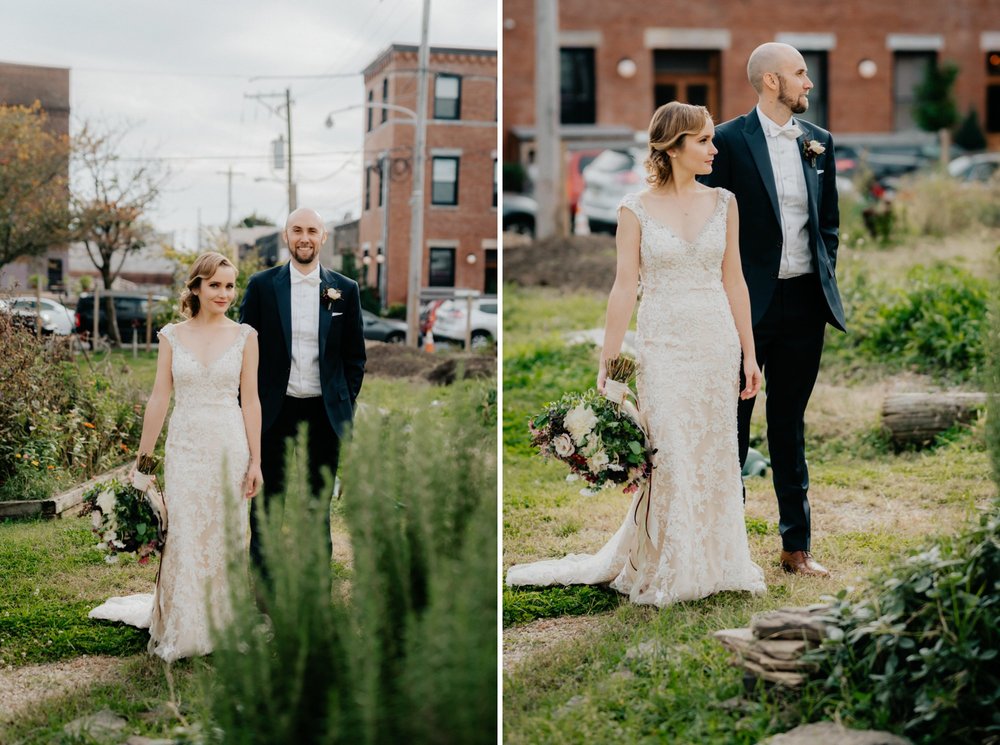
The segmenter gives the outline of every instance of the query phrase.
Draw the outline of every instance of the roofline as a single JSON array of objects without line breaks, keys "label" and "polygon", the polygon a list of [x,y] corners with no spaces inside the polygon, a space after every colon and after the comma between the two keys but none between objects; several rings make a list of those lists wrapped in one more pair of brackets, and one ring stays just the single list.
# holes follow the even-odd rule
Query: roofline
[{"label": "roofline", "polygon": [[[430,46],[429,50],[430,54],[448,54],[485,57],[497,57],[497,49],[475,47],[443,46]],[[370,63],[361,72],[366,76],[377,68],[388,57],[397,52],[404,52],[419,53],[419,46],[414,44],[393,43],[376,55]]]}]

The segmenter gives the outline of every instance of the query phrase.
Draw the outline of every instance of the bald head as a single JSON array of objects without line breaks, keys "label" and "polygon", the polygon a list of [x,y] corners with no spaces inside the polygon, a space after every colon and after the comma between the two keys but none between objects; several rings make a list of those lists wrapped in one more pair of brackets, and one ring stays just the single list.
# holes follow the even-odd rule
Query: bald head
[{"label": "bald head", "polygon": [[286,231],[292,223],[302,219],[309,221],[317,222],[322,226],[323,220],[320,214],[312,208],[302,207],[291,212],[286,219],[285,227]]},{"label": "bald head", "polygon": [[776,42],[768,42],[759,46],[752,52],[748,61],[747,70],[748,78],[755,91],[760,95],[764,89],[764,82],[763,78],[766,73],[780,71],[789,65],[803,64],[801,54],[793,47],[787,44]]}]

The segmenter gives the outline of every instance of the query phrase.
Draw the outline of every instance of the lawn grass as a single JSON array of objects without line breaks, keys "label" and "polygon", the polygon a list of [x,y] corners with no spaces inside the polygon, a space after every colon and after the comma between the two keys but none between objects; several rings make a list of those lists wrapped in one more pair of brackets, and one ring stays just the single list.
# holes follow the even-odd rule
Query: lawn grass
[{"label": "lawn grass", "polygon": [[[770,477],[747,482],[746,519],[752,557],[765,571],[767,594],[727,593],[662,609],[633,606],[615,592],[597,587],[545,588],[503,588],[503,624],[516,644],[534,619],[586,616],[591,619],[573,638],[538,645],[504,676],[504,743],[632,742],[709,743],[753,743],[804,722],[831,716],[816,699],[780,697],[763,689],[745,697],[742,673],[729,665],[729,655],[710,636],[716,630],[747,625],[754,613],[779,607],[817,603],[845,588],[862,593],[866,577],[938,534],[951,534],[975,522],[997,492],[990,475],[983,422],[949,432],[929,449],[895,454],[879,426],[879,410],[885,395],[901,385],[920,386],[934,381],[876,365],[855,368],[830,355],[824,362],[807,416],[807,453],[809,457],[814,553],[834,573],[830,579],[807,579],[783,573],[778,565],[777,511]],[[602,326],[606,298],[595,293],[566,294],[554,288],[505,288],[503,546],[503,565],[596,551],[618,527],[631,499],[611,490],[582,497],[579,484],[565,481],[566,468],[535,455],[526,428],[527,418],[564,392],[593,386],[599,351],[596,347],[566,344],[565,333]],[[845,252],[844,264],[853,272],[870,272],[889,282],[902,277],[912,264],[965,255],[969,265],[989,264],[995,242],[980,241],[970,247],[951,240],[883,251]],[[754,445],[766,453],[762,400],[756,405],[752,430]]]}]

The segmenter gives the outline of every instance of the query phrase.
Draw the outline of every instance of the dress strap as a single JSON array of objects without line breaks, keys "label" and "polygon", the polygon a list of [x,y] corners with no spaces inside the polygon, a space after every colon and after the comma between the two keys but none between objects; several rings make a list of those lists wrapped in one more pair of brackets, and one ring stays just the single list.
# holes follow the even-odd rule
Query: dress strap
[{"label": "dress strap", "polygon": [[175,330],[175,323],[169,323],[163,327],[157,332],[157,336],[161,336],[169,342],[172,347],[175,343],[175,338],[174,334]]},{"label": "dress strap", "polygon": [[622,197],[616,210],[616,214],[620,215],[622,209],[626,208],[633,212],[637,218],[641,221],[644,213],[644,209],[640,198],[637,193],[629,193]]}]

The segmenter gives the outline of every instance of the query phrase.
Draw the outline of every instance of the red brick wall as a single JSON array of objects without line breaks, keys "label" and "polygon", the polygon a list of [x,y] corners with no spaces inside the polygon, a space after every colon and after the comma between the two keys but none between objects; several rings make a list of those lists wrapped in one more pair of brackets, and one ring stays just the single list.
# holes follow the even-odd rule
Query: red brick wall
[{"label": "red brick wall", "polygon": [[[439,240],[450,246],[457,241],[455,256],[455,286],[483,291],[484,287],[484,240],[495,240],[497,232],[497,210],[492,206],[493,160],[497,140],[496,115],[496,56],[432,53],[430,60],[431,73],[428,77],[428,117],[433,113],[434,72],[450,72],[462,76],[460,121],[452,122],[428,119],[424,195],[425,201],[423,274],[420,287],[428,286],[429,248]],[[375,110],[372,130],[365,138],[365,162],[375,163],[381,150],[386,149],[401,161],[397,175],[390,182],[389,202],[388,303],[406,302],[410,243],[413,125],[401,122],[406,116],[390,112],[388,122],[381,124],[380,110]],[[366,75],[365,100],[369,90],[374,92],[374,102],[382,102],[382,80],[389,74],[389,103],[412,109],[416,109],[416,52],[396,51],[385,64]],[[461,151],[458,182],[458,206],[431,205],[431,152],[438,148]],[[370,254],[374,258],[381,234],[382,212],[378,205],[378,178],[372,175],[370,209],[361,213],[360,243],[370,242]],[[376,283],[375,263],[371,264],[368,279],[370,286]],[[475,264],[467,262],[470,255],[475,256]]]},{"label": "red brick wall", "polygon": [[[746,78],[745,65],[751,50],[783,33],[836,34],[836,46],[828,52],[828,100],[830,129],[835,133],[892,131],[892,52],[886,44],[887,34],[940,34],[945,42],[938,59],[956,61],[962,69],[954,90],[961,114],[974,104],[982,118],[985,107],[984,51],[980,49],[980,32],[1000,29],[1000,3],[995,0],[919,0],[903,3],[898,0],[840,0],[830,3],[804,3],[799,0],[723,0],[677,3],[652,3],[647,0],[621,0],[604,3],[587,0],[560,0],[560,31],[600,31],[603,40],[595,55],[598,124],[626,126],[645,131],[653,108],[652,51],[644,47],[644,30],[649,27],[680,29],[729,29],[731,36],[731,47],[721,50],[721,110],[712,112],[719,123],[749,111],[757,99]],[[504,140],[507,159],[512,159],[510,127],[531,125],[534,121],[534,0],[504,0],[502,38],[504,53]],[[616,72],[617,62],[625,56],[635,61],[639,70],[632,79],[622,79]],[[857,74],[857,63],[867,57],[878,64],[878,74],[867,82]]]}]

